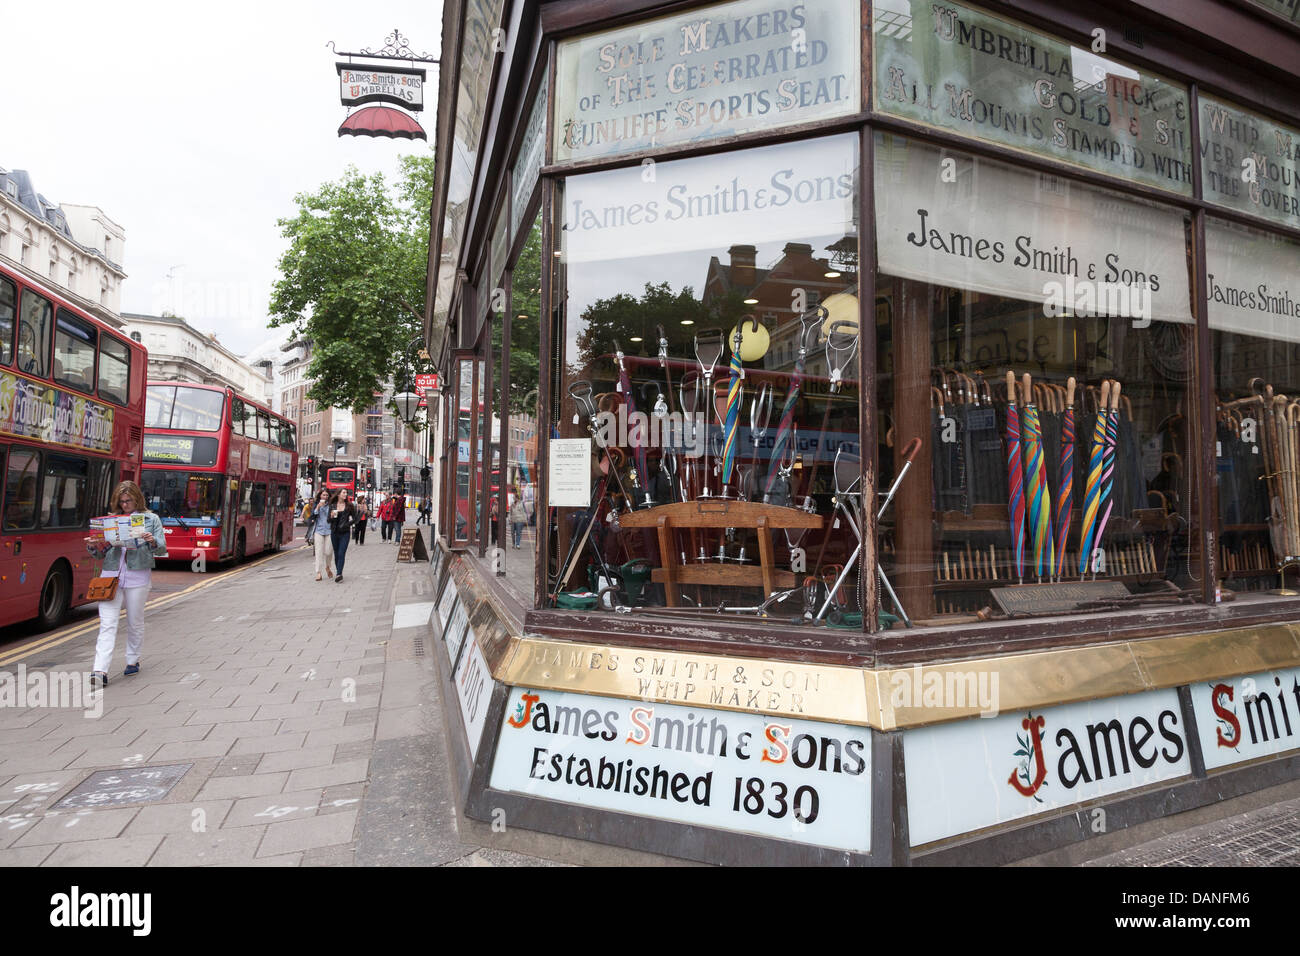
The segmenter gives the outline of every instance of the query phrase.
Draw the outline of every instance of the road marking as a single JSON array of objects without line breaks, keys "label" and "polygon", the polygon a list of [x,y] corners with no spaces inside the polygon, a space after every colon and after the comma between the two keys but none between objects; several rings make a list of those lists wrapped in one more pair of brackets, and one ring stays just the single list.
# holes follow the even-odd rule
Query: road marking
[{"label": "road marking", "polygon": [[[0,666],[16,663],[41,651],[52,649],[98,629],[99,623],[98,618],[79,624],[71,625],[50,635],[0,654]],[[202,580],[180,591],[160,595],[146,602],[146,610],[166,605],[190,593],[240,575],[268,561],[294,553],[298,548],[262,556],[232,571]]]}]

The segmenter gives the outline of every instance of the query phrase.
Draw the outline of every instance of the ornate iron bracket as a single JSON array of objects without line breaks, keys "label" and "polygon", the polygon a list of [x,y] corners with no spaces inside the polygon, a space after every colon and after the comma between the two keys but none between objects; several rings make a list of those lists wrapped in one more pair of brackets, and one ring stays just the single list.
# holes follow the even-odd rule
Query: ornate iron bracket
[{"label": "ornate iron bracket", "polygon": [[398,60],[432,63],[440,63],[439,59],[433,57],[427,52],[416,53],[410,49],[408,39],[396,28],[385,39],[385,45],[377,51],[365,47],[356,52],[338,51],[333,40],[327,41],[326,46],[338,56]]}]

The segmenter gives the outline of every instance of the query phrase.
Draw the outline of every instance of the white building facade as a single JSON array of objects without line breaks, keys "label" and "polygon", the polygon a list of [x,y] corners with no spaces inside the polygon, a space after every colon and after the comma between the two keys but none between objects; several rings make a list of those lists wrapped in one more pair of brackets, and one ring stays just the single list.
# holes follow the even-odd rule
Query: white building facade
[{"label": "white building facade", "polygon": [[122,315],[122,326],[131,338],[145,346],[149,353],[149,376],[150,380],[181,381],[228,386],[240,394],[271,407],[274,399],[272,378],[265,365],[252,366],[220,344],[215,337],[195,329],[180,317],[126,313]]},{"label": "white building facade", "polygon": [[0,167],[0,256],[10,267],[58,291],[83,310],[113,326],[120,327],[121,287],[126,275],[122,267],[125,239],[124,229],[96,206],[53,203],[35,190],[31,176],[24,170],[8,171]]}]

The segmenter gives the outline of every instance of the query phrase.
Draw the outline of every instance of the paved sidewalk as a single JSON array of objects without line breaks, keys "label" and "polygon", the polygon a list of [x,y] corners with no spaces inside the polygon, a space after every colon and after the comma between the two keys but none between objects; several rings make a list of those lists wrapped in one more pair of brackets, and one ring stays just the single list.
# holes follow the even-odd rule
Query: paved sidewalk
[{"label": "paved sidewalk", "polygon": [[[0,706],[0,866],[500,864],[545,863],[539,859],[464,839],[454,811],[428,620],[433,604],[426,566],[395,564],[397,548],[374,535],[348,551],[344,582],[314,582],[311,553],[300,547],[148,610],[140,675],[123,679],[124,624],[99,716],[89,720],[84,709]],[[13,674],[23,662],[29,674],[89,670],[95,636],[93,632],[4,667]]]},{"label": "paved sidewalk", "polygon": [[1285,801],[1194,827],[1089,861],[1084,866],[1124,866],[1147,867],[1183,866],[1208,867],[1247,866],[1277,866],[1300,867],[1300,799]]}]

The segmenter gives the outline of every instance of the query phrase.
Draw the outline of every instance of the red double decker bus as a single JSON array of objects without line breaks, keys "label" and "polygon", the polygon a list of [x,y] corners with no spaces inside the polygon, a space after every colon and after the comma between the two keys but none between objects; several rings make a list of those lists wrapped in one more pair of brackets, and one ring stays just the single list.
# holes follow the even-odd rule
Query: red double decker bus
[{"label": "red double decker bus", "polygon": [[58,624],[71,606],[85,603],[85,589],[97,566],[84,549],[90,518],[107,513],[113,488],[118,480],[137,480],[141,459],[147,354],[143,347],[91,316],[23,272],[0,266],[0,472],[4,473],[0,527],[0,626],[36,618],[43,628]]},{"label": "red double decker bus", "polygon": [[332,492],[342,488],[350,491],[350,497],[355,497],[356,489],[356,469],[351,466],[329,466],[326,472],[324,488]]},{"label": "red double decker bus", "polygon": [[231,559],[238,562],[250,553],[278,549],[293,538],[295,477],[297,467],[296,426],[263,405],[241,397],[226,387],[178,382],[152,382],[148,385],[141,485],[150,506],[163,520],[170,557],[205,562]]}]

